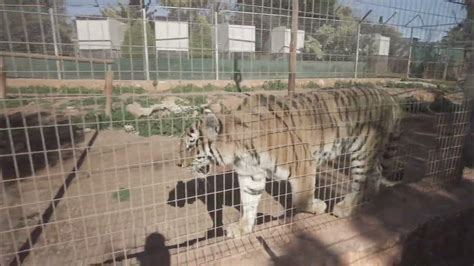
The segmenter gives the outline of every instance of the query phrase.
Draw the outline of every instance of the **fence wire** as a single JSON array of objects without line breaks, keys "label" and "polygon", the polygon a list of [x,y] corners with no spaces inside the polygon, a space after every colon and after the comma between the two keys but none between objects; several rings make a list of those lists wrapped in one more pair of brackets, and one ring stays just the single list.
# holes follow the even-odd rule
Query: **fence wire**
[{"label": "fence wire", "polygon": [[[105,3],[59,2],[54,6],[45,6],[39,1],[25,1],[21,4],[7,1],[0,6],[2,21],[0,47],[7,63],[9,76],[17,78],[103,79],[107,68],[106,64],[95,61],[83,61],[76,58],[113,59],[114,78],[122,80],[211,80],[216,79],[233,80],[235,73],[240,73],[243,79],[285,79],[287,75],[291,1],[276,0],[268,1],[243,0],[239,1],[202,1],[186,1],[179,6],[173,1],[147,4],[142,8],[138,5],[113,5]],[[399,4],[393,4],[386,1],[334,0],[307,0],[300,4],[297,74],[299,78],[370,77],[413,77],[457,80],[462,78],[465,71],[464,50],[470,50],[461,39],[463,23],[467,23],[465,7],[457,3],[441,0],[429,3],[431,8],[428,13],[423,7],[426,3],[420,0]],[[35,54],[65,56],[72,58],[36,58]]]},{"label": "fence wire", "polygon": [[[289,234],[299,230],[327,228],[372,200],[376,191],[383,191],[393,184],[418,182],[428,188],[438,187],[462,177],[465,141],[472,137],[472,100],[463,95],[461,81],[467,76],[466,54],[472,49],[462,34],[462,23],[469,23],[465,6],[454,1],[316,0],[300,1],[297,77],[301,79],[351,77],[366,78],[404,77],[408,80],[390,79],[378,82],[338,81],[330,83],[332,90],[321,88],[322,82],[306,81],[301,83],[296,100],[286,97],[287,84],[279,80],[288,78],[288,52],[291,0],[187,1],[132,2],[120,5],[103,1],[54,1],[50,7],[38,0],[6,1],[0,3],[0,55],[5,63],[8,81],[21,78],[54,79],[103,79],[112,70],[115,80],[153,80],[156,88],[164,80],[191,80],[188,85],[178,85],[158,94],[136,86],[114,87],[110,96],[97,89],[67,86],[63,88],[35,86],[8,87],[6,98],[0,100],[0,264],[44,265],[146,263],[160,261],[173,264],[201,264],[260,248],[257,236],[269,241],[284,243]],[[268,153],[279,154],[274,170],[265,172],[266,179],[257,187],[235,171],[240,162],[251,164],[245,156],[225,165],[215,165],[216,155],[207,172],[196,177],[196,171],[181,167],[184,161],[204,160],[197,154],[186,154],[182,141],[196,135],[191,127],[209,115],[208,109],[220,119],[216,131],[228,145],[240,143],[259,164]],[[360,179],[361,166],[354,162],[357,144],[386,136],[387,110],[399,110],[399,124],[393,127],[394,146],[384,147],[391,157],[389,166],[373,167]],[[251,203],[255,205],[255,225],[251,233],[233,239],[230,235]],[[228,85],[224,89],[212,84],[197,86],[192,80],[236,80],[240,74],[242,80],[261,79],[266,81],[252,87]],[[300,196],[310,194],[317,213],[299,212],[295,203]],[[294,172],[290,180],[277,180],[282,170],[308,168]],[[329,158],[317,165],[307,151],[315,146],[318,156]],[[341,205],[351,196],[362,196],[351,206]],[[303,140],[312,134],[318,143],[312,146]],[[350,132],[354,134],[330,136],[329,132]],[[365,127],[364,123],[380,130],[375,134]],[[245,198],[257,194],[262,198],[256,201]],[[301,188],[295,179],[310,185]],[[385,178],[383,182],[376,178],[381,172]],[[259,138],[251,145],[245,141]],[[260,151],[251,146],[260,143]]]}]

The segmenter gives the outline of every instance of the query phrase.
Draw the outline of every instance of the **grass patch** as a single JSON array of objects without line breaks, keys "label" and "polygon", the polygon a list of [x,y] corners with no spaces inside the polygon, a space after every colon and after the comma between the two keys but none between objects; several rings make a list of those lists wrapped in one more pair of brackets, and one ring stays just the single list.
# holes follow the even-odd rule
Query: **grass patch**
[{"label": "grass patch", "polygon": [[90,112],[82,116],[73,117],[71,121],[81,127],[86,127],[98,130],[103,130],[108,128],[112,128],[122,130],[125,125],[129,125],[133,126],[140,136],[147,137],[154,135],[175,136],[182,136],[184,130],[190,126],[196,119],[185,113],[179,114],[170,114],[159,117],[148,117],[136,119],[136,118],[125,110],[125,108],[123,108],[113,110],[110,118],[105,116],[104,112]]},{"label": "grass patch", "polygon": [[30,100],[22,99],[3,99],[1,100],[0,101],[0,108],[13,108],[20,107],[28,105],[31,101]]},{"label": "grass patch", "polygon": [[114,192],[113,193],[113,198],[119,201],[120,202],[129,201],[130,199],[130,190],[127,188],[120,188],[118,191]]},{"label": "grass patch", "polygon": [[138,94],[142,94],[146,93],[146,90],[140,87],[132,87],[118,86],[114,86],[113,88],[113,92],[111,92],[115,95],[118,95],[126,93]]},{"label": "grass patch", "polygon": [[287,83],[283,82],[280,80],[274,80],[276,81],[271,80],[269,81],[265,81],[262,86],[263,89],[266,90],[286,90],[288,87]]},{"label": "grass patch", "polygon": [[334,88],[338,89],[339,88],[376,88],[379,87],[375,84],[370,82],[344,81],[336,81],[334,85]]},{"label": "grass patch", "polygon": [[[224,87],[224,91],[229,92],[240,92],[235,84],[228,84]],[[251,87],[245,86],[241,86],[241,91],[244,92],[248,92],[253,90],[253,88]]]},{"label": "grass patch", "polygon": [[317,83],[313,81],[309,81],[309,82],[303,85],[302,87],[305,89],[316,89],[320,88],[319,84],[317,84]]},{"label": "grass patch", "polygon": [[190,93],[205,92],[209,92],[218,90],[218,87],[213,85],[209,83],[209,84],[206,85],[202,87],[192,84],[182,85],[176,86],[170,89],[169,92],[174,93]]},{"label": "grass patch", "polygon": [[[24,94],[63,94],[67,95],[74,94],[103,94],[102,89],[93,89],[82,87],[63,87],[59,88],[44,86],[29,86],[27,87],[9,87],[8,90],[9,93]],[[119,95],[125,93],[143,94],[147,92],[145,89],[138,87],[118,86],[113,87],[113,95]]]}]

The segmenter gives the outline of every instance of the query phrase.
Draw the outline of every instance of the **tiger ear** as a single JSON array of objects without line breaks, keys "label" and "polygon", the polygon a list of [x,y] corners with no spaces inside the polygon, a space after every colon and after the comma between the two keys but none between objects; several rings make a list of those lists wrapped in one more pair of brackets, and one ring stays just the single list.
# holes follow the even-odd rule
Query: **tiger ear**
[{"label": "tiger ear", "polygon": [[217,117],[211,110],[206,108],[203,112],[204,118],[204,127],[208,136],[208,138],[212,140],[216,140],[218,135],[220,131],[220,123]]}]

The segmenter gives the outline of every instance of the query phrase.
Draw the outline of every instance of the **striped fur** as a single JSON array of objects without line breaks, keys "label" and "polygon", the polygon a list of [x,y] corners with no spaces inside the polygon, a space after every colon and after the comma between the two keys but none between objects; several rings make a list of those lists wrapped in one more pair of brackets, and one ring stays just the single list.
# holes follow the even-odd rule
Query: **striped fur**
[{"label": "striped fur", "polygon": [[208,110],[201,119],[188,128],[181,144],[180,166],[185,167],[191,166],[195,173],[207,174],[210,164],[231,165],[238,174],[244,213],[239,223],[231,225],[226,229],[228,236],[234,237],[251,232],[254,223],[257,206],[265,185],[265,179],[288,180],[291,184],[293,206],[299,211],[315,213],[323,213],[327,207],[323,201],[314,198],[316,169],[322,164],[344,154],[350,154],[351,178],[351,192],[334,207],[333,213],[338,216],[347,216],[360,201],[367,186],[377,187],[383,181],[381,164],[384,151],[389,141],[392,132],[396,132],[399,123],[400,109],[395,99],[381,89],[352,89],[323,90],[306,93],[297,93],[292,97],[257,94],[247,97],[237,110],[230,114],[216,115]]}]

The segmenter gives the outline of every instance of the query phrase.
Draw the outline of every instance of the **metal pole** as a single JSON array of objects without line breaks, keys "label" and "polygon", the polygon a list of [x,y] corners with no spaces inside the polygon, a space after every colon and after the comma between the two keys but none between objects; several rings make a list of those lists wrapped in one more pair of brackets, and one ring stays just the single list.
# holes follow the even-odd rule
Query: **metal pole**
[{"label": "metal pole", "polygon": [[[53,44],[55,56],[59,56],[58,49],[58,47],[56,35],[56,30],[54,16],[53,9],[51,8],[49,8],[50,19],[52,32],[53,42]],[[61,77],[61,73],[60,64],[59,60],[56,60],[57,77],[60,81],[62,79]]]},{"label": "metal pole", "polygon": [[450,49],[448,46],[446,49],[446,53],[444,57],[445,61],[444,69],[443,74],[443,80],[446,80],[447,76],[447,73],[449,61],[449,53]]},{"label": "metal pole", "polygon": [[409,78],[410,74],[411,61],[412,55],[413,36],[413,27],[411,27],[410,34],[409,50],[407,66],[406,78]]},{"label": "metal pole", "polygon": [[291,28],[290,51],[289,65],[288,88],[288,94],[293,95],[295,91],[296,83],[296,63],[297,55],[296,57],[297,44],[298,30],[299,0],[292,0],[292,17]]},{"label": "metal pole", "polygon": [[105,94],[106,99],[105,110],[105,115],[110,118],[112,113],[112,102],[113,82],[113,74],[111,66],[111,64],[107,64],[107,71],[105,77],[104,96]]},{"label": "metal pole", "polygon": [[214,30],[215,48],[215,68],[216,80],[219,80],[219,61],[218,44],[218,11],[214,12]]},{"label": "metal pole", "polygon": [[4,99],[6,98],[7,86],[6,80],[7,80],[6,68],[5,67],[3,57],[0,57],[0,99]]},{"label": "metal pole", "polygon": [[354,71],[354,78],[357,78],[358,76],[358,71],[359,53],[360,39],[361,23],[358,23],[357,35],[356,52],[355,64]]},{"label": "metal pole", "polygon": [[150,80],[149,67],[149,59],[147,41],[147,26],[146,11],[143,7],[142,12],[142,18],[143,28],[144,46],[144,53],[145,61],[144,59],[145,64],[144,68],[145,72],[145,78],[146,80]]}]

